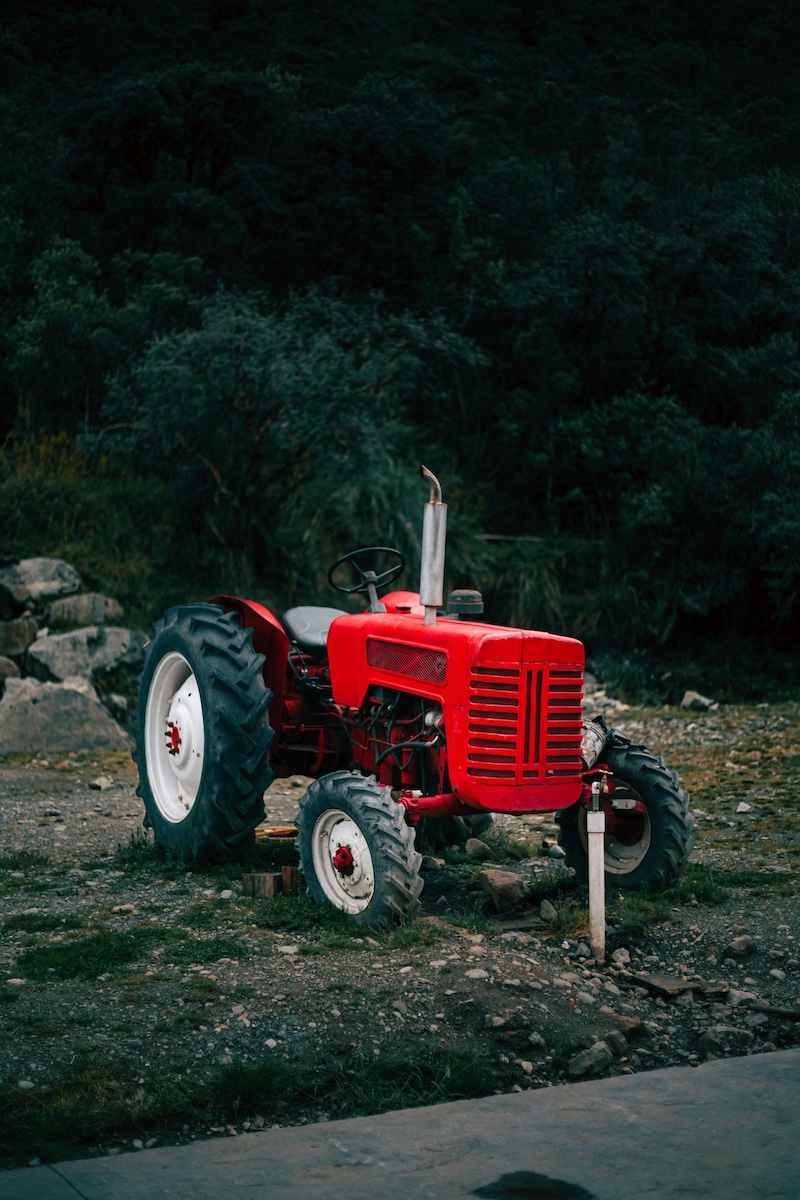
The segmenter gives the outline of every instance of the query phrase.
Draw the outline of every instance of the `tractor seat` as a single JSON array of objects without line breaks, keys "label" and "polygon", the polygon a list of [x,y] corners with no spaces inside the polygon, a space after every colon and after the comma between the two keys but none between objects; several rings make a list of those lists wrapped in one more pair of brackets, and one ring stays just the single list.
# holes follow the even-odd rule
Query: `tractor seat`
[{"label": "tractor seat", "polygon": [[330,607],[301,606],[290,609],[283,614],[282,621],[290,640],[298,646],[302,652],[314,658],[322,658],[325,653],[329,628],[334,619],[347,614],[342,610]]}]

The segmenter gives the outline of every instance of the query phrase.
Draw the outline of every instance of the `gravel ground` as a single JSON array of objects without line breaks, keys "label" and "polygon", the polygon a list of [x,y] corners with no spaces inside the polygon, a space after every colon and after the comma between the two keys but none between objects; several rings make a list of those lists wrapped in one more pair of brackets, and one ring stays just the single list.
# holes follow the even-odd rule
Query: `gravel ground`
[{"label": "gravel ground", "polygon": [[[321,929],[290,917],[311,907],[306,899],[279,902],[283,928],[274,902],[243,897],[240,872],[168,870],[131,844],[143,820],[134,767],[125,755],[0,760],[0,1116],[21,1094],[48,1098],[78,1062],[106,1064],[105,1085],[121,1097],[144,1097],[154,1078],[196,1082],[224,1065],[275,1060],[317,1079],[315,1096],[284,1108],[241,1104],[233,1117],[215,1109],[158,1121],[147,1118],[122,1133],[101,1129],[74,1142],[75,1156],[245,1132],[248,1128],[328,1119],[343,1114],[335,1081],[363,1062],[470,1052],[492,1065],[496,1091],[550,1086],[593,1075],[628,1073],[715,1056],[759,1053],[797,1044],[800,1027],[800,967],[797,864],[800,851],[800,704],[731,708],[693,715],[677,709],[637,710],[614,705],[606,717],[625,733],[663,754],[691,792],[697,840],[687,884],[658,905],[633,910],[608,897],[612,922],[607,965],[593,963],[586,944],[585,899],[541,847],[556,831],[551,815],[496,822],[530,843],[529,861],[495,864],[552,884],[556,919],[539,917],[538,901],[517,922],[489,923],[477,916],[476,872],[489,864],[461,862],[426,869],[422,919],[406,930],[369,935],[350,926]],[[31,966],[41,947],[62,948],[103,933],[140,937],[129,963],[95,975],[63,977],[61,966],[39,975]],[[266,797],[270,825],[293,821],[305,780],[276,782]],[[38,1159],[9,1146],[0,1165],[16,1166]]]}]

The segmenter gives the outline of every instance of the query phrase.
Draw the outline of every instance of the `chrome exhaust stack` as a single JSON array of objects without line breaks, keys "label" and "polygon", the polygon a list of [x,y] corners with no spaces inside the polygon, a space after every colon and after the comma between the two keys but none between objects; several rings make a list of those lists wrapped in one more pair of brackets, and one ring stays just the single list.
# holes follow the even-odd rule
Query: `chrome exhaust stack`
[{"label": "chrome exhaust stack", "polygon": [[424,509],[421,555],[420,590],[420,602],[425,608],[424,624],[435,624],[437,609],[442,607],[443,601],[447,507],[442,501],[442,489],[436,476],[423,465],[421,469],[421,478],[430,484],[430,498]]}]

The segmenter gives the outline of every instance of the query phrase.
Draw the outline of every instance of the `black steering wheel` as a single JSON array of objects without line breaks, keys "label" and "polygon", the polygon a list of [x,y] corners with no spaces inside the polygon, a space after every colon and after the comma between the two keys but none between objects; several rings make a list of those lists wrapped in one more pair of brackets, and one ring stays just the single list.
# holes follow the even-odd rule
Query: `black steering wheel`
[{"label": "black steering wheel", "polygon": [[[377,588],[386,586],[397,578],[405,568],[405,558],[398,550],[389,547],[373,546],[359,548],[340,557],[331,567],[327,575],[328,581],[335,589],[346,594],[361,593],[368,593],[372,601],[372,590],[377,594]],[[361,556],[376,554],[390,555],[399,560],[385,570],[377,573],[372,569],[361,565],[357,558]],[[346,586],[335,581],[333,577],[338,568],[345,563],[349,563],[358,576],[358,582],[352,586]]]}]

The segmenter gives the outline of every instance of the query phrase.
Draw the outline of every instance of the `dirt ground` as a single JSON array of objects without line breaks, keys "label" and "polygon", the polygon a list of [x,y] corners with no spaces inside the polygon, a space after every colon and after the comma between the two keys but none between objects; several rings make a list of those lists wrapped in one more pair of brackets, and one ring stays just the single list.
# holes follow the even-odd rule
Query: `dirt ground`
[{"label": "dirt ground", "polygon": [[[242,895],[241,868],[199,870],[159,862],[141,837],[143,809],[135,794],[136,770],[126,755],[0,760],[0,1145],[3,1115],[12,1132],[0,1153],[2,1166],[243,1133],[254,1127],[308,1122],[455,1095],[559,1085],[594,1074],[629,1073],[716,1056],[760,1053],[797,1044],[800,1027],[800,728],[797,704],[688,711],[617,709],[606,720],[663,755],[691,793],[697,841],[685,881],[660,898],[608,898],[608,953],[605,965],[593,962],[587,945],[586,898],[542,845],[557,832],[552,816],[497,820],[493,861],[475,862],[462,855],[426,868],[422,918],[401,930],[366,933],[304,899],[255,900]],[[503,922],[486,913],[476,874],[491,864],[527,875],[538,890],[525,911]],[[419,1093],[383,1086],[399,1062],[440,1065],[444,1078],[470,1057],[485,1067],[482,1084]],[[214,1095],[213,1084],[228,1069],[251,1081],[266,1064],[278,1064],[304,1083],[284,1099],[242,1086],[233,1100]],[[297,779],[276,783],[267,795],[269,824],[292,822],[304,784]],[[64,1094],[92,1065],[94,1120],[77,1126]],[[528,843],[528,856],[511,863],[503,852],[505,832]],[[276,861],[291,861],[291,847],[276,846]],[[545,896],[556,910],[543,919],[538,905]],[[180,1100],[164,1103],[165,1080]]]}]

